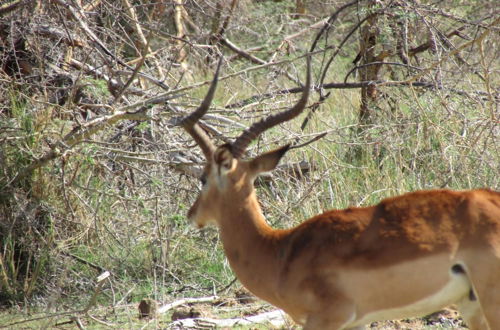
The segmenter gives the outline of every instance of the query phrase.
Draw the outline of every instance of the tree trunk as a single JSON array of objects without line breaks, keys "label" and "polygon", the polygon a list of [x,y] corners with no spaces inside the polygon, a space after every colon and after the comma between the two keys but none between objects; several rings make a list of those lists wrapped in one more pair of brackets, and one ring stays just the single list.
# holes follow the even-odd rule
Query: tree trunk
[{"label": "tree trunk", "polygon": [[[360,45],[360,52],[358,56],[361,59],[360,64],[361,66],[378,61],[377,60],[376,49],[377,39],[379,34],[379,30],[377,25],[378,19],[378,15],[372,15],[367,21],[361,30]],[[377,101],[377,88],[374,84],[361,88],[361,104],[359,114],[359,123],[363,125],[371,123],[371,120],[373,109]],[[369,65],[359,69],[359,77],[360,81],[373,81],[378,79],[378,74],[380,69],[380,65]],[[370,1],[369,7],[373,7],[376,1]]]}]

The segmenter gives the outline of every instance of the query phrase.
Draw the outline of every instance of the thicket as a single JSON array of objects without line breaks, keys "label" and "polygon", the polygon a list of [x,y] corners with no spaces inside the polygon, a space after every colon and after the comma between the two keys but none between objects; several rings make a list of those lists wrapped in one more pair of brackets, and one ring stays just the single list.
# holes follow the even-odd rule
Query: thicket
[{"label": "thicket", "polygon": [[266,133],[251,147],[248,156],[288,142],[302,142],[326,132],[326,137],[288,154],[280,171],[258,183],[263,209],[274,227],[289,227],[325,209],[375,203],[382,198],[412,190],[445,187],[464,189],[476,187],[500,188],[499,35],[499,17],[494,1],[310,1],[290,1],[48,0],[13,0],[0,4],[0,304],[53,306],[57,303],[85,304],[93,291],[96,277],[105,270],[111,273],[98,298],[104,304],[116,305],[149,297],[163,302],[175,296],[191,296],[220,293],[237,288],[214,229],[197,230],[188,226],[185,216],[196,195],[203,157],[187,134],[176,125],[177,120],[200,103],[219,57],[224,55],[223,73],[213,106],[202,126],[219,143],[229,140],[253,121],[292,104],[299,90],[307,53],[312,52],[315,88],[307,112],[299,119]]}]

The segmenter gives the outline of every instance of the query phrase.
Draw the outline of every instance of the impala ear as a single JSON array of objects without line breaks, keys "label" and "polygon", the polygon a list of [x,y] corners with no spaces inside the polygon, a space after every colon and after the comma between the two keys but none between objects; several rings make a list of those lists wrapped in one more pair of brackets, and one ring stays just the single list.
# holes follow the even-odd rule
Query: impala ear
[{"label": "impala ear", "polygon": [[256,175],[257,175],[263,172],[268,172],[273,170],[278,164],[280,160],[283,156],[289,149],[291,145],[286,145],[279,148],[265,153],[258,156],[251,161],[250,162],[250,167]]},{"label": "impala ear", "polygon": [[216,149],[213,155],[214,161],[217,164],[218,168],[221,168],[227,171],[232,169],[234,165],[234,157],[231,151],[230,147],[231,146],[227,144],[221,146]]}]

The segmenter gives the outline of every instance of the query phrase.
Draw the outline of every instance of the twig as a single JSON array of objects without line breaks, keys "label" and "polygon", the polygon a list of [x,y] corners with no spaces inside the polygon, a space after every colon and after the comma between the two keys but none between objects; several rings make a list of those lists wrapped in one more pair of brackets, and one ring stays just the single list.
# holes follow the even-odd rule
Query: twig
[{"label": "twig", "polygon": [[231,41],[226,38],[221,37],[219,41],[223,45],[227,47],[242,57],[248,60],[253,63],[258,64],[266,64],[267,62],[259,58],[254,56],[243,50],[231,42]]},{"label": "twig", "polygon": [[217,293],[220,293],[228,290],[232,285],[238,281],[238,280],[235,276],[232,281],[228,284],[226,285],[222,288],[217,291]]},{"label": "twig", "polygon": [[101,272],[105,272],[106,271],[105,268],[102,267],[91,262],[76,255],[69,253],[70,252],[61,251],[62,254],[72,258],[95,269]]},{"label": "twig", "polygon": [[328,24],[329,20],[330,19],[324,18],[326,19],[321,19],[321,20],[312,24],[298,32],[295,33],[287,36],[283,38],[283,40],[282,44],[285,43],[289,43],[290,41],[303,35],[310,32],[312,29],[316,29],[321,27],[323,29],[326,24]]},{"label": "twig", "polygon": [[173,322],[169,325],[169,328],[174,328],[178,327],[183,328],[197,328],[201,325],[210,325],[213,327],[233,327],[245,325],[252,325],[266,323],[270,323],[274,327],[281,327],[289,322],[288,321],[283,311],[279,310],[268,312],[252,316],[240,318],[225,319],[203,318],[193,318],[177,320]]},{"label": "twig", "polygon": [[[108,76],[100,70],[86,63],[83,63],[79,61],[71,58],[68,64],[78,70],[83,71],[88,74],[104,80],[109,84],[111,89],[117,89],[123,88],[123,84],[117,80]],[[142,96],[146,93],[144,91],[136,88],[128,88],[126,93],[130,93],[134,95]]]},{"label": "twig", "polygon": [[87,314],[90,309],[94,306],[97,300],[97,298],[100,293],[105,280],[109,278],[110,274],[110,272],[109,271],[105,271],[97,277],[97,284],[94,290],[94,292],[86,307],[82,312]]},{"label": "twig", "polygon": [[100,323],[104,324],[109,326],[110,324],[96,319],[96,318],[89,315],[88,312],[95,303],[100,292],[103,284],[106,279],[110,276],[110,273],[106,271],[97,277],[97,284],[93,294],[87,305],[85,309],[80,310],[74,310],[65,312],[50,314],[39,317],[29,319],[11,323],[6,325],[0,325],[0,329],[3,328],[8,328],[12,329],[12,327],[17,325],[41,320],[51,318],[63,316],[72,315],[70,318],[70,322],[66,322],[58,323],[58,325],[63,325],[72,322],[76,323],[77,327],[80,329],[85,329],[78,316],[84,314]]},{"label": "twig", "polygon": [[296,144],[291,146],[290,149],[296,149],[301,148],[310,144],[322,138],[328,134],[328,132],[324,132],[316,136],[308,141],[305,142],[301,144]]},{"label": "twig", "polygon": [[359,69],[374,65],[385,65],[402,66],[410,69],[417,70],[423,70],[423,69],[419,67],[411,66],[412,65],[396,62],[390,62],[378,61],[374,62],[366,63],[365,64],[353,67],[345,76],[344,81],[346,84],[347,80],[352,73]]},{"label": "twig", "polygon": [[185,304],[198,303],[213,302],[219,299],[219,297],[217,296],[208,296],[210,297],[190,298],[184,298],[162,306],[158,309],[158,314],[162,314],[174,308]]},{"label": "twig", "polygon": [[95,0],[83,6],[83,11],[86,12],[93,11],[100,5],[102,0]]},{"label": "twig", "polygon": [[[260,65],[267,64],[269,63],[257,57],[252,55],[245,51],[240,48],[227,39],[222,37],[221,36],[219,42],[223,45],[224,45],[239,55],[253,63]],[[289,73],[286,70],[284,73],[287,78],[296,83],[300,84],[300,82]]]},{"label": "twig", "polygon": [[[85,15],[80,8],[75,8],[64,0],[50,0],[50,1],[67,9],[73,18],[73,19],[77,21],[80,26],[85,32],[104,53],[115,60],[116,62],[132,71],[135,70],[119,58],[110,51],[106,46],[88,26],[85,21]],[[166,90],[171,89],[161,81],[150,76],[142,72],[141,75],[146,77],[158,86]]]},{"label": "twig", "polygon": [[[140,57],[140,61],[144,62],[146,55],[154,53],[150,46],[150,42],[152,31],[149,32],[150,35],[146,38],[144,34],[143,30],[139,22],[138,16],[134,8],[128,0],[122,0],[123,3],[130,17],[132,27],[133,27],[136,34],[137,34],[140,45],[139,53]],[[161,80],[164,78],[161,66],[156,57],[153,56],[152,58],[155,64],[156,69]],[[136,67],[133,74],[137,75],[141,66]]]},{"label": "twig", "polygon": [[[371,85],[375,85],[387,87],[392,87],[409,86],[435,89],[448,90],[460,95],[468,94],[465,92],[454,88],[450,88],[442,86],[439,86],[434,83],[426,81],[386,81],[380,80],[378,81],[346,82],[344,83],[327,83],[322,85],[318,85],[313,88],[317,90],[322,89],[357,89]],[[238,108],[260,100],[266,99],[281,95],[289,94],[302,93],[303,88],[298,87],[294,88],[284,89],[272,92],[252,96],[246,99],[225,106],[226,109]],[[482,91],[476,91],[475,94],[486,95],[488,94]]]},{"label": "twig", "polygon": [[13,11],[20,7],[24,6],[33,2],[35,1],[33,0],[16,0],[9,3],[6,3],[0,6],[0,16],[4,16],[3,15]]},{"label": "twig", "polygon": [[109,327],[116,327],[116,324],[111,323],[107,322],[106,322],[95,317],[87,313],[87,317],[88,317],[96,322],[106,326]]},{"label": "twig", "polygon": [[77,37],[61,31],[55,28],[47,26],[40,26],[35,28],[34,33],[57,40],[57,41],[61,41],[67,45],[75,47],[82,47],[86,46],[85,41]]},{"label": "twig", "polygon": [[[218,79],[219,82],[234,77],[247,74],[250,72],[274,66],[290,63],[304,58],[308,56],[324,52],[326,50],[324,49],[310,53],[306,53],[296,57],[292,59],[284,59],[279,61],[262,64],[251,67],[229,74],[222,76]],[[165,97],[173,94],[177,94],[185,91],[204,86],[205,85],[209,85],[213,80],[207,80],[202,82],[197,83],[187,86],[172,90],[157,96],[158,97]]]},{"label": "twig", "polygon": [[71,316],[71,321],[75,323],[80,330],[84,330],[85,328],[78,317],[77,316],[73,316],[72,318]]},{"label": "twig", "polygon": [[418,74],[409,78],[403,82],[411,84],[411,83],[419,80],[433,69],[440,65],[443,62],[449,59],[457,54],[466,48],[475,44],[480,43],[485,39],[496,25],[500,24],[500,16],[487,26],[487,27],[483,33],[476,38],[461,45],[457,47],[448,53],[439,60],[434,63],[430,66]]},{"label": "twig", "polygon": [[62,312],[49,314],[41,316],[23,320],[3,325],[0,325],[0,329],[12,329],[17,328],[13,326],[16,326],[26,323],[38,321],[46,319],[64,316],[71,315],[76,313],[80,313],[83,311],[81,310],[71,310],[73,311]]},{"label": "twig", "polygon": [[63,155],[74,146],[94,134],[109,126],[114,125],[116,122],[124,120],[131,120],[142,121],[152,119],[146,113],[147,107],[135,112],[119,111],[111,115],[102,116],[75,128],[62,139],[53,145],[50,151],[46,152],[43,156],[35,160],[29,165],[21,169],[8,185],[14,185],[18,182],[26,177],[36,169],[45,165],[49,162]]},{"label": "twig", "polygon": [[348,3],[346,4],[337,9],[334,13],[330,15],[330,17],[316,36],[311,46],[310,51],[310,52],[314,51],[319,40],[324,33],[329,30],[332,25],[335,21],[340,13],[341,12],[347,8],[356,4],[360,1],[359,0],[355,0]]},{"label": "twig", "polygon": [[149,43],[148,41],[146,45],[141,52],[141,56],[139,61],[136,64],[136,66],[129,78],[122,88],[116,93],[115,98],[111,104],[113,104],[120,100],[123,95],[125,92],[131,85],[139,73],[146,59],[149,47]]}]

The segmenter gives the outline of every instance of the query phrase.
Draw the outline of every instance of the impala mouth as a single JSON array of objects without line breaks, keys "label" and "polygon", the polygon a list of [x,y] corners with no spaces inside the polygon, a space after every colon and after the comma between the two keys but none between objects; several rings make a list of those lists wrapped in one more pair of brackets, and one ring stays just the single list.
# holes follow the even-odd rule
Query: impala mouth
[{"label": "impala mouth", "polygon": [[201,229],[205,227],[205,223],[202,223],[198,221],[196,221],[196,212],[194,208],[192,208],[188,211],[187,218],[187,219],[190,225],[198,229]]},{"label": "impala mouth", "polygon": [[187,219],[189,223],[189,225],[195,228],[200,229],[204,228],[205,226],[205,224],[200,223],[195,220],[193,216],[192,218],[188,213]]}]

